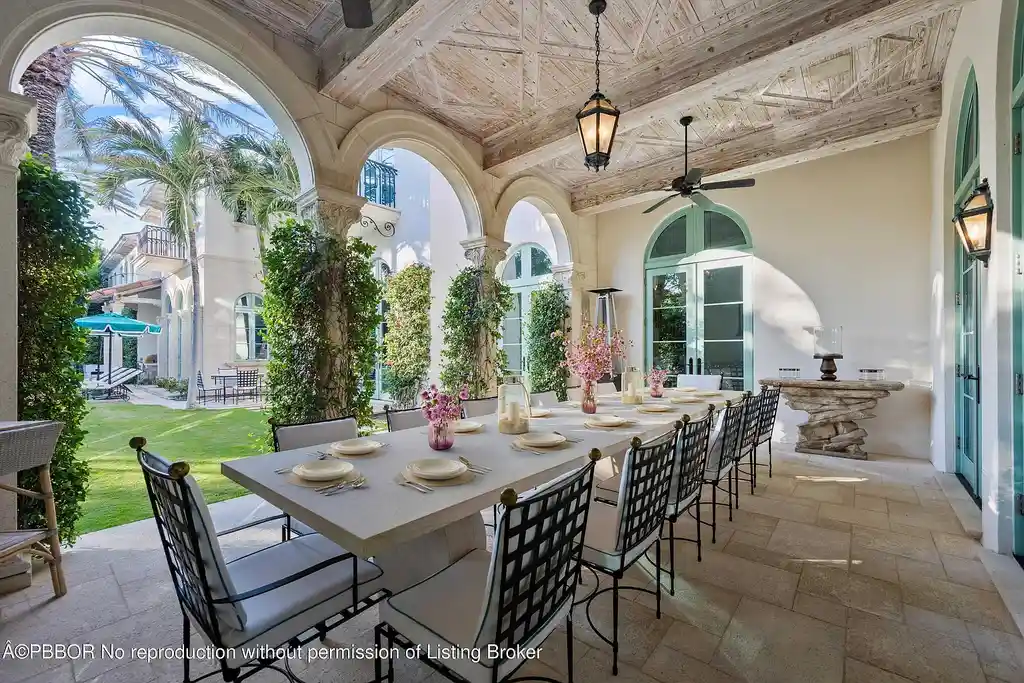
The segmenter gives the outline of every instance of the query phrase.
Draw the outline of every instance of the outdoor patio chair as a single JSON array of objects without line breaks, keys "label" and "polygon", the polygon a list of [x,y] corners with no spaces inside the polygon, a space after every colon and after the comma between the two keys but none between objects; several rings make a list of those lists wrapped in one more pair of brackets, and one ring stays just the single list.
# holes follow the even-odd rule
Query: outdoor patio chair
[{"label": "outdoor patio chair", "polygon": [[552,391],[531,394],[531,406],[538,407],[550,408],[558,405],[559,401],[556,392]]},{"label": "outdoor patio chair", "polygon": [[772,475],[772,452],[771,439],[774,429],[781,391],[780,387],[762,387],[761,394],[761,404],[758,422],[758,431],[753,456],[756,466],[766,466],[756,463],[756,448],[767,441],[768,447],[768,461],[767,466],[770,479]]},{"label": "outdoor patio chair", "polygon": [[[573,600],[578,583],[583,539],[587,531],[595,463],[602,455],[594,448],[588,464],[519,496],[510,488],[501,493],[501,508],[492,553],[481,547],[419,583],[392,596],[379,606],[381,623],[375,629],[376,650],[388,657],[376,659],[376,680],[394,682],[394,665],[389,656],[395,643],[406,648],[421,645],[421,660],[444,676],[459,683],[495,683],[512,680],[517,669],[527,661],[522,650],[539,647],[564,619],[567,636],[567,682],[573,682]],[[483,656],[478,661],[460,654],[479,647]],[[499,653],[487,652],[496,645]],[[387,673],[382,670],[387,658]]]},{"label": "outdoor patio chair", "polygon": [[[764,396],[763,392],[752,396],[748,391],[745,403],[741,441],[736,467],[738,480],[749,482],[751,495],[754,495],[756,484],[756,451],[758,432],[760,425],[760,412]],[[747,466],[745,470],[742,462],[745,456],[747,460]],[[738,487],[737,486],[736,506],[739,507]]]},{"label": "outdoor patio chair", "polygon": [[699,390],[714,391],[718,391],[722,389],[723,375],[689,374],[677,374],[676,379],[676,387],[692,387]]},{"label": "outdoor patio chair", "polygon": [[106,394],[107,398],[119,398],[127,401],[131,394],[131,390],[128,383],[143,373],[141,369],[121,367],[111,372],[109,379],[105,377],[97,381],[83,382],[82,390],[86,397],[98,394]]},{"label": "outdoor patio chair", "polygon": [[467,418],[480,417],[495,414],[498,407],[498,401],[497,397],[489,397],[487,398],[468,400],[462,402],[463,412],[463,417]]},{"label": "outdoor patio chair", "polygon": [[[378,588],[382,571],[374,564],[358,558],[318,534],[309,534],[267,547],[225,563],[218,538],[284,516],[279,514],[220,532],[215,530],[204,497],[185,462],[172,463],[145,449],[146,439],[136,436],[129,441],[140,463],[165,556],[182,615],[184,682],[191,683],[189,673],[190,623],[207,643],[220,650],[219,669],[193,680],[200,680],[220,672],[226,682],[241,680],[269,668],[297,681],[286,659],[279,665],[276,649],[299,647],[319,638],[322,642],[330,631],[383,600],[389,592]],[[260,659],[252,659],[255,648],[261,648]]]},{"label": "outdoor patio chair", "polygon": [[403,410],[391,410],[390,407],[385,407],[385,417],[389,432],[393,432],[427,425],[428,421],[420,408],[415,408]]},{"label": "outdoor patio chair", "polygon": [[613,382],[607,382],[603,383],[597,383],[596,394],[598,396],[615,394],[618,390]]},{"label": "outdoor patio chair", "polygon": [[0,477],[34,469],[38,470],[39,492],[0,482],[0,489],[28,498],[43,501],[47,529],[22,529],[11,531],[0,531],[0,561],[26,552],[45,561],[49,566],[55,598],[63,596],[68,592],[62,566],[60,542],[50,469],[50,464],[63,424],[55,421],[27,421],[7,424],[12,426],[0,428]]},{"label": "outdoor patio chair", "polygon": [[215,400],[219,396],[223,403],[225,400],[225,391],[222,387],[209,388],[209,389],[204,386],[203,376],[201,371],[197,371],[197,390],[198,398],[204,405],[207,401],[208,397],[213,396]]},{"label": "outdoor patio chair", "polygon": [[237,373],[237,380],[234,386],[228,386],[224,388],[225,402],[228,395],[233,396],[237,406],[239,398],[251,398],[255,401],[259,400],[261,385],[261,377],[258,370],[254,369],[252,370],[239,370]]},{"label": "outdoor patio chair", "polygon": [[[736,477],[735,467],[739,454],[742,442],[743,418],[746,405],[746,397],[738,401],[726,401],[725,406],[721,411],[722,417],[708,454],[707,463],[703,477],[703,483],[712,487],[712,501],[708,503],[702,500],[700,505],[710,504],[712,509],[712,519],[710,523],[702,519],[698,523],[712,527],[712,543],[716,543],[717,519],[717,507],[723,504],[717,501],[717,493],[724,478],[727,483],[729,518],[732,522],[733,498],[733,481]],[[735,486],[738,493],[738,480]]]},{"label": "outdoor patio chair", "polygon": [[[669,551],[671,572],[669,593],[674,595],[675,541],[684,540],[696,543],[698,561],[702,561],[701,540],[700,509],[699,503],[708,454],[708,447],[714,421],[714,407],[709,407],[707,413],[695,420],[685,414],[682,419],[683,426],[674,460],[669,498],[664,519],[668,524],[669,534],[661,539],[669,541]],[[697,521],[696,538],[675,537],[675,524],[682,515],[694,510]],[[621,473],[598,484],[596,496],[601,499],[617,503],[621,479]]]},{"label": "outdoor patio chair", "polygon": [[[597,577],[597,571],[612,578],[612,586],[599,589],[600,581],[595,582],[595,590],[578,602],[585,603],[587,620],[597,636],[612,647],[613,662],[612,675],[618,675],[619,625],[619,591],[632,589],[656,596],[656,617],[661,618],[661,589],[660,538],[668,503],[674,463],[683,422],[676,422],[672,430],[643,444],[639,437],[634,437],[626,454],[616,504],[603,500],[598,495],[591,507],[590,520],[584,544],[582,563]],[[635,586],[619,586],[625,572],[653,546],[655,550],[656,590]],[[590,611],[594,599],[610,590],[613,595],[612,635],[609,639],[591,620]]]}]

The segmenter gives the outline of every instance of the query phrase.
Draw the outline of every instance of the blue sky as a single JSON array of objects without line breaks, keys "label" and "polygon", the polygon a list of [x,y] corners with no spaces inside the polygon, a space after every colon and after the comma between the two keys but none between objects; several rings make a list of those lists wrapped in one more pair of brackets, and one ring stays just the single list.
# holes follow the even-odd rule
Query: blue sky
[{"label": "blue sky", "polygon": [[[124,115],[124,109],[111,103],[102,85],[86,74],[76,70],[71,81],[89,107],[88,120],[95,120],[103,117]],[[91,213],[91,219],[100,226],[98,233],[106,247],[110,247],[122,233],[138,231],[144,225],[136,218],[95,206]],[[223,97],[206,91],[203,96],[268,132],[275,130],[274,124],[266,115],[255,114],[241,105],[233,103]],[[172,124],[172,110],[160,102],[154,100],[142,103],[141,110],[153,119],[161,131],[168,132]],[[225,78],[215,79],[202,76],[203,79],[249,103],[258,106],[250,96]],[[57,141],[59,157],[71,150],[71,140],[58,129]],[[146,187],[141,184],[131,188],[137,201],[141,199]],[[221,128],[221,133],[228,134],[237,131]],[[189,86],[190,91],[200,94],[199,89]]]}]

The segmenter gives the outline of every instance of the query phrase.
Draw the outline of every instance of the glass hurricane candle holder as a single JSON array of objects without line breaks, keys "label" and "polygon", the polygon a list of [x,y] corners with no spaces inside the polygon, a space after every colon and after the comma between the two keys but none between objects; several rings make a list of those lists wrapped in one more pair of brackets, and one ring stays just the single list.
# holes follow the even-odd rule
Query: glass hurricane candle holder
[{"label": "glass hurricane candle holder", "polygon": [[626,405],[633,405],[642,404],[643,400],[644,378],[643,374],[635,367],[629,367],[622,376],[621,385],[622,389],[621,398],[622,403]]},{"label": "glass hurricane candle holder", "polygon": [[835,381],[837,368],[835,360],[843,358],[842,333],[842,326],[836,327],[817,327],[813,328],[814,342],[814,358],[821,360],[820,372],[822,381]]}]

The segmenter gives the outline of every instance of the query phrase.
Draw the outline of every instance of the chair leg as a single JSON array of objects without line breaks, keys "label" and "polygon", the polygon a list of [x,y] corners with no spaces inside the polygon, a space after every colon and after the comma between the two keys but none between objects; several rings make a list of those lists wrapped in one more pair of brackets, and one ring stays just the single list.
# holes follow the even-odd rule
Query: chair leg
[{"label": "chair leg", "polygon": [[567,614],[566,623],[567,651],[567,683],[573,683],[573,678],[574,674],[573,669],[574,662],[573,645],[574,638],[573,631],[572,613]]},{"label": "chair leg", "polygon": [[701,520],[701,507],[699,497],[696,507],[696,515],[697,525],[696,538],[697,546],[698,562],[702,562],[702,554],[701,529],[702,525]]},{"label": "chair leg", "polygon": [[659,620],[661,617],[661,595],[662,591],[661,580],[661,547],[660,540],[655,542],[656,568],[656,616]]},{"label": "chair leg", "polygon": [[712,486],[712,543],[716,544],[717,518],[717,484],[713,483]]},{"label": "chair leg", "polygon": [[[675,572],[675,549],[674,526],[674,520],[669,519],[669,526],[670,530],[669,539],[670,573],[670,583],[669,594],[674,596]],[[698,535],[699,533],[699,520],[698,522]],[[700,507],[698,503],[698,512]]]},{"label": "chair leg", "polygon": [[190,624],[187,616],[183,612],[183,666],[184,674],[183,679],[184,683],[190,683],[190,662],[188,657],[188,653],[190,641]]},{"label": "chair leg", "polygon": [[732,522],[733,520],[733,500],[732,491],[733,479],[731,471],[727,476],[727,494],[729,514],[729,521]]},{"label": "chair leg", "polygon": [[374,665],[375,665],[375,672],[374,683],[380,683],[382,676],[381,641],[380,623],[374,629],[374,640],[376,653]]},{"label": "chair leg", "polygon": [[52,530],[49,539],[49,547],[52,560],[49,565],[55,597],[62,597],[68,592],[62,566],[62,561],[55,504],[53,494],[50,465],[46,464],[41,467],[39,472],[40,490],[44,497],[44,507],[48,530]]},{"label": "chair leg", "polygon": [[772,450],[771,441],[769,438],[768,443],[769,465],[769,477],[772,478]]},{"label": "chair leg", "polygon": [[750,494],[754,496],[756,484],[756,447],[753,447],[749,455],[750,467],[751,474],[750,481]]},{"label": "chair leg", "polygon": [[613,636],[612,640],[613,656],[613,668],[612,672],[615,677],[618,673],[618,655],[619,645],[618,640],[619,592],[619,578],[616,573],[613,577]]},{"label": "chair leg", "polygon": [[738,459],[733,469],[734,479],[734,487],[735,507],[738,511],[739,507],[739,500],[740,480],[739,473],[740,460]]}]

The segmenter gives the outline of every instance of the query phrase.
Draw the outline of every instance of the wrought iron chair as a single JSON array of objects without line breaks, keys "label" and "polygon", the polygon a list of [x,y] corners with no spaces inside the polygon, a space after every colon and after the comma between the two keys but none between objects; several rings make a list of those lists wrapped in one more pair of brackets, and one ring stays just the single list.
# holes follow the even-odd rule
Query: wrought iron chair
[{"label": "wrought iron chair", "polygon": [[[712,543],[716,543],[717,519],[717,507],[723,504],[717,501],[717,492],[721,487],[722,479],[727,481],[729,520],[732,521],[733,499],[733,482],[736,477],[736,467],[742,442],[743,418],[746,405],[746,397],[738,401],[726,401],[725,406],[721,411],[722,417],[713,443],[708,452],[707,464],[703,477],[704,484],[712,486],[712,519],[710,523],[696,516],[700,524],[712,526]],[[736,486],[738,497],[738,480]],[[708,504],[702,500],[701,505]]]},{"label": "wrought iron chair", "polygon": [[[741,445],[736,466],[737,480],[747,481],[750,485],[751,496],[753,495],[756,485],[756,449],[758,432],[760,424],[760,416],[763,394],[751,395],[747,391],[743,421],[743,429],[741,439]],[[748,460],[747,469],[743,469],[742,460],[745,455]],[[739,488],[737,484],[736,500],[737,509],[739,506]]]},{"label": "wrought iron chair", "polygon": [[[273,445],[275,451],[298,449],[350,439],[358,437],[358,424],[354,415],[340,418],[294,423],[278,423],[272,419],[268,421],[272,430]],[[285,515],[285,522],[282,526],[282,540],[287,540],[294,535],[304,535],[316,532],[312,528],[299,521],[293,520],[290,515]]]},{"label": "wrought iron chair", "polygon": [[486,398],[469,400],[462,402],[463,414],[464,418],[482,417],[496,413],[498,406],[498,401],[497,397],[490,397]]},{"label": "wrought iron chair", "polygon": [[389,432],[392,432],[429,425],[428,420],[423,414],[421,408],[415,408],[403,410],[391,410],[388,406],[385,409],[385,417]]},{"label": "wrought iron chair", "polygon": [[[774,429],[781,391],[780,387],[762,387],[761,394],[761,408],[758,420],[758,430],[753,457],[756,464],[756,448],[767,441],[768,447],[768,472],[770,479],[772,475],[772,452],[771,439]],[[760,464],[756,466],[766,466]]]},{"label": "wrought iron chair", "polygon": [[225,393],[225,388],[217,387],[209,389],[205,388],[204,383],[203,376],[201,371],[197,371],[197,387],[198,399],[204,404],[206,403],[209,396],[213,396],[215,400],[219,396],[223,402],[224,401]]},{"label": "wrought iron chair", "polygon": [[[669,499],[673,466],[683,423],[677,421],[673,430],[644,444],[638,436],[633,438],[625,459],[616,503],[597,498],[592,506],[590,523],[584,543],[582,564],[594,573],[599,572],[612,577],[612,587],[595,590],[579,602],[585,602],[587,619],[595,633],[613,648],[613,676],[618,674],[618,599],[620,590],[636,590],[656,595],[656,616],[661,617],[661,591],[660,538]],[[654,546],[657,589],[619,585],[625,571]],[[608,591],[613,592],[613,633],[610,640],[596,627],[590,617],[590,608],[595,598]]]},{"label": "wrought iron chair", "polygon": [[50,472],[50,464],[63,424],[55,421],[26,421],[13,424],[10,428],[0,429],[0,477],[34,469],[38,470],[39,492],[0,482],[0,490],[6,490],[26,498],[43,501],[47,529],[18,529],[11,531],[0,531],[0,561],[26,552],[45,561],[49,566],[55,597],[61,597],[68,592],[63,570],[57,519]]},{"label": "wrought iron chair", "polygon": [[[376,680],[394,681],[394,668],[389,656],[395,643],[407,648],[419,645],[429,653],[450,652],[448,657],[419,656],[429,666],[457,683],[494,683],[529,679],[511,677],[526,660],[520,650],[539,647],[564,618],[566,623],[568,682],[573,680],[572,607],[579,576],[582,546],[587,527],[595,463],[602,455],[594,448],[589,464],[519,496],[510,488],[501,493],[502,506],[495,537],[493,555],[479,548],[423,581],[391,597],[380,606],[381,623],[375,628],[376,651],[389,654],[387,672],[383,675],[383,659],[377,659]],[[482,649],[480,662],[459,654],[475,647]],[[533,680],[556,682],[546,678],[529,677]],[[382,640],[386,640],[387,650],[382,649]]]},{"label": "wrought iron chair", "polygon": [[[225,563],[218,537],[284,517],[280,514],[221,532],[215,530],[203,495],[184,462],[171,463],[145,449],[146,439],[136,436],[129,441],[140,463],[161,541],[182,614],[184,682],[191,683],[220,673],[226,681],[242,681],[266,668],[283,674],[291,681],[302,682],[291,672],[287,658],[278,666],[277,648],[298,648],[316,639],[324,640],[328,632],[386,598],[388,591],[375,588],[383,572],[375,564],[359,559],[318,534],[307,535],[265,548]],[[190,645],[190,622],[209,644],[220,650],[219,669],[190,680],[188,652]]]},{"label": "wrought iron chair", "polygon": [[678,374],[676,377],[676,387],[693,387],[700,390],[720,391],[722,387],[723,375],[690,374]]},{"label": "wrought iron chair", "polygon": [[230,393],[234,397],[236,406],[240,398],[251,398],[256,401],[259,400],[261,385],[261,378],[258,370],[238,370],[236,384],[232,387],[224,387],[225,397]]}]

